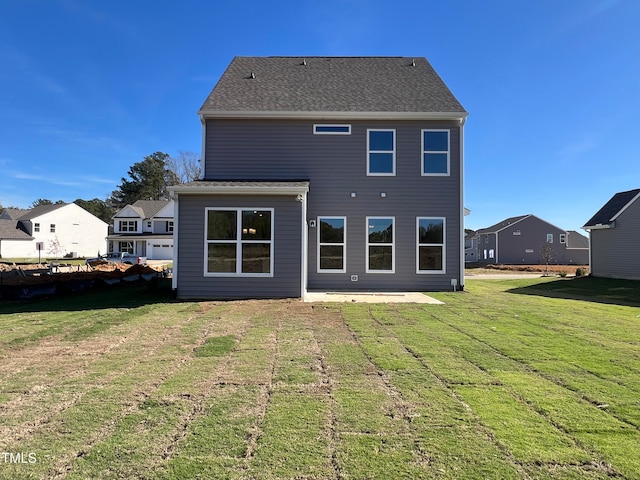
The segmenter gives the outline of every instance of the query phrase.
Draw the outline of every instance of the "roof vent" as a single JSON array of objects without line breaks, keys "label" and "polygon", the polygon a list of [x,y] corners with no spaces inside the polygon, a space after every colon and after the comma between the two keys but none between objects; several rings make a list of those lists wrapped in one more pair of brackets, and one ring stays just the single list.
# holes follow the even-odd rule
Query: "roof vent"
[{"label": "roof vent", "polygon": [[307,59],[303,59],[301,64],[302,66],[306,66],[307,65],[306,60]]},{"label": "roof vent", "polygon": [[411,66],[414,67],[416,66],[415,59],[414,57],[412,60]]},{"label": "roof vent", "polygon": [[255,77],[255,73],[253,72],[251,72],[248,78],[253,79],[257,78]]}]

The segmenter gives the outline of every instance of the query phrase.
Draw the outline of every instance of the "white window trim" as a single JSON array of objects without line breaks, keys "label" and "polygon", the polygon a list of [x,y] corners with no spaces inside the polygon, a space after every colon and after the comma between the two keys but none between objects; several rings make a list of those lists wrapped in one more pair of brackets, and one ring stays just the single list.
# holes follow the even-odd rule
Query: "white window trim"
[{"label": "white window trim", "polygon": [[562,244],[566,244],[566,242],[567,234],[565,233],[563,234],[559,234],[559,243]]},{"label": "white window trim", "polygon": [[[346,264],[347,251],[346,247],[347,239],[347,216],[334,216],[324,215],[317,217],[316,227],[317,229],[317,273],[346,273]],[[320,243],[320,223],[321,219],[342,219],[344,222],[344,234],[342,243]],[[339,246],[343,247],[343,269],[321,269],[320,264],[320,246]]]},{"label": "white window trim", "polygon": [[[351,135],[351,124],[313,124],[313,135]],[[332,127],[347,128],[347,132],[318,131],[318,127]]]},{"label": "white window trim", "polygon": [[[450,130],[446,129],[421,129],[421,150],[422,152],[420,165],[421,171],[421,176],[450,176],[451,158],[451,135]],[[447,173],[425,173],[425,154],[430,153],[445,153],[442,151],[426,151],[424,143],[424,136],[425,132],[446,132],[448,141],[448,148],[446,152],[447,156]]]},{"label": "white window trim", "polygon": [[[119,220],[118,223],[118,232],[126,232],[128,233],[133,232],[137,232],[138,230],[138,221],[136,220]],[[126,229],[122,227],[126,225]]]},{"label": "white window trim", "polygon": [[[396,133],[396,129],[367,129],[367,152],[366,156],[367,172],[367,176],[396,176],[396,152],[397,144]],[[392,166],[392,173],[375,173],[370,172],[370,153],[390,153],[386,150],[370,150],[370,132],[392,132],[393,134]]]},{"label": "white window trim", "polygon": [[[396,234],[395,229],[396,225],[395,216],[366,216],[365,242],[366,246],[365,259],[365,268],[366,273],[379,274],[395,274],[396,245],[395,247],[396,239]],[[370,245],[377,246],[391,246],[392,250],[392,270],[373,270],[369,268],[369,249]],[[369,221],[373,219],[392,219],[392,243],[369,243]]]},{"label": "white window trim", "polygon": [[[429,275],[436,274],[445,274],[446,272],[446,217],[430,216],[416,217],[416,273]],[[421,244],[419,235],[420,221],[422,219],[426,219],[443,220],[443,244],[429,244],[427,243]],[[442,270],[420,270],[420,261],[419,263],[420,255],[420,246],[442,246]],[[484,248],[484,259],[487,259],[487,250]]]},{"label": "white window trim", "polygon": [[[274,277],[274,239],[275,235],[274,228],[274,208],[256,207],[205,207],[204,230],[203,273],[205,277]],[[271,212],[271,240],[242,240],[242,212],[252,210],[267,211]],[[236,218],[236,224],[237,232],[235,240],[207,240],[208,211],[235,211],[237,215]],[[270,247],[270,265],[268,273],[242,273],[242,243],[269,243]],[[237,245],[236,250],[236,272],[208,272],[208,243],[234,243]]]},{"label": "white window trim", "polygon": [[554,237],[552,233],[550,234],[546,234],[546,242],[552,244],[554,243]]}]

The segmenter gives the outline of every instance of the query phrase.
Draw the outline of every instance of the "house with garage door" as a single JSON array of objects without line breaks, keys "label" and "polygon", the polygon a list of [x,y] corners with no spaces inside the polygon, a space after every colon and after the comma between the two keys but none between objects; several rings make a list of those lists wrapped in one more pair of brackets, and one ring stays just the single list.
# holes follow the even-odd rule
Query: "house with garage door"
[{"label": "house with garage door", "polygon": [[113,228],[107,239],[109,252],[126,252],[136,256],[143,256],[155,260],[170,260],[173,256],[174,210],[174,201],[139,200],[134,203],[123,208],[113,216]]},{"label": "house with garage door", "polygon": [[170,188],[175,202],[174,263],[173,286],[179,298],[266,298],[303,297],[308,290],[353,291],[429,291],[458,289],[464,286],[463,129],[467,113],[425,58],[395,57],[235,57],[198,111],[202,123],[204,179]]},{"label": "house with garage door", "polygon": [[601,277],[635,280],[640,280],[640,250],[637,245],[640,238],[640,188],[617,193],[606,202],[583,227],[589,234],[590,247],[589,268],[591,275]]}]

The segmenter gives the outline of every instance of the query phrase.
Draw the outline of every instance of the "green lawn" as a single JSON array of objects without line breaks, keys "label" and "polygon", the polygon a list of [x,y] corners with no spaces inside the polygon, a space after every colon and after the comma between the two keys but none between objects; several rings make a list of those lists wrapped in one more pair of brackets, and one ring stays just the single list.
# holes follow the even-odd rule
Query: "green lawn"
[{"label": "green lawn", "polygon": [[173,302],[161,291],[139,286],[39,302],[0,304],[0,478],[273,479],[640,479],[640,283],[583,278],[568,280],[546,279],[468,280],[465,292],[432,294],[446,304],[307,304],[297,301]]}]

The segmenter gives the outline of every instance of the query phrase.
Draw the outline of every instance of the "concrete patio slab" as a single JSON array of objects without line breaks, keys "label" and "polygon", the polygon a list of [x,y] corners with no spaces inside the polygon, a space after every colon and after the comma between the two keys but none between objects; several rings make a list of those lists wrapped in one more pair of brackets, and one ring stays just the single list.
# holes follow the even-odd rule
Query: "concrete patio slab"
[{"label": "concrete patio slab", "polygon": [[444,304],[442,302],[419,292],[337,292],[316,291],[312,292],[307,292],[303,299],[304,302],[343,302],[366,303],[414,303],[437,304]]}]

